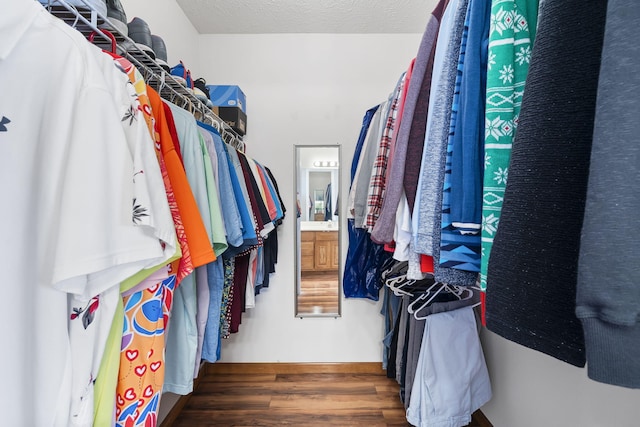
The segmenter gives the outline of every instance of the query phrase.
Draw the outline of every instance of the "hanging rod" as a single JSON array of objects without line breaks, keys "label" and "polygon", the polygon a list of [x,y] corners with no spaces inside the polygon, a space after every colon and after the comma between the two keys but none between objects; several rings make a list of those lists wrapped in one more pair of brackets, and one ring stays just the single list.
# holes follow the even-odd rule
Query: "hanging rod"
[{"label": "hanging rod", "polygon": [[[191,92],[164,69],[151,57],[136,45],[133,40],[119,32],[109,19],[97,11],[86,0],[78,0],[85,5],[86,9],[78,9],[65,0],[48,0],[47,4],[43,5],[49,12],[80,32],[87,38],[92,32],[99,36],[101,40],[94,40],[94,44],[103,49],[110,50],[112,40],[100,27],[107,23],[110,28],[109,32],[116,38],[118,54],[128,59],[140,72],[144,77],[146,82],[158,92],[162,98],[177,105],[191,112],[199,120],[210,124],[217,129],[225,142],[240,151],[245,152],[246,146],[242,137]],[[131,49],[125,51],[123,44]]]}]

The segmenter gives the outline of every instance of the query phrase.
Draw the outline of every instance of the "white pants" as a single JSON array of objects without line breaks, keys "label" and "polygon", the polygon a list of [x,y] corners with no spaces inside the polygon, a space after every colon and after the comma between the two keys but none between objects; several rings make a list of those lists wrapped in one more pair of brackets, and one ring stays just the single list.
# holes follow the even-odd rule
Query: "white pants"
[{"label": "white pants", "polygon": [[471,307],[466,307],[457,310],[429,315],[426,321],[409,407],[407,411],[407,420],[416,427],[458,427],[467,425],[471,420],[471,414],[490,400],[492,395],[490,382],[478,334],[475,316]]}]

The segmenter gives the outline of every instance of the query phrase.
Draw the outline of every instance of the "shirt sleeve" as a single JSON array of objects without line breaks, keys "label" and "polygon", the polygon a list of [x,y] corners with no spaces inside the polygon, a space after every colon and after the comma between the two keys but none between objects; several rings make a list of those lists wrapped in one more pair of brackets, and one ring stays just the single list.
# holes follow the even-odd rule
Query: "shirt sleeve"
[{"label": "shirt sleeve", "polygon": [[113,107],[112,95],[100,87],[89,86],[81,91],[75,105],[74,121],[70,129],[60,194],[59,209],[51,214],[57,215],[57,228],[48,232],[55,233],[55,250],[53,254],[53,287],[64,291],[89,296],[96,295],[142,269],[160,261],[163,257],[163,250],[157,238],[142,228],[135,225],[133,218],[133,158],[128,146],[117,112]]}]

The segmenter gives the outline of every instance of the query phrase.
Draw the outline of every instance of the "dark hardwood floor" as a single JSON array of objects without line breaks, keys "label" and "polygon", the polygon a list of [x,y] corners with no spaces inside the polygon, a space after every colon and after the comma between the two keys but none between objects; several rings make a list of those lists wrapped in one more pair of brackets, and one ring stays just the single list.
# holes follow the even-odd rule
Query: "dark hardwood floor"
[{"label": "dark hardwood floor", "polygon": [[[398,397],[399,387],[395,381],[387,378],[377,362],[352,364],[218,364],[206,366],[194,392],[180,412],[171,416],[163,423],[162,427],[252,426],[274,426],[278,425],[307,426],[411,426],[406,421],[404,408]],[[490,427],[491,424],[479,424],[474,413],[474,421],[468,427]]]}]

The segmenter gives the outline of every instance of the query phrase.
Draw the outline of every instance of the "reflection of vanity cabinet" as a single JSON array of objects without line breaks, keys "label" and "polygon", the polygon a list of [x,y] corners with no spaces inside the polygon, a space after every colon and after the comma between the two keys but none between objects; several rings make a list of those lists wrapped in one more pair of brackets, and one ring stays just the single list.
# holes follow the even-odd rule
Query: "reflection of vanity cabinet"
[{"label": "reflection of vanity cabinet", "polygon": [[323,271],[338,270],[339,266],[338,231],[302,231],[301,242],[301,267],[302,271]]}]

